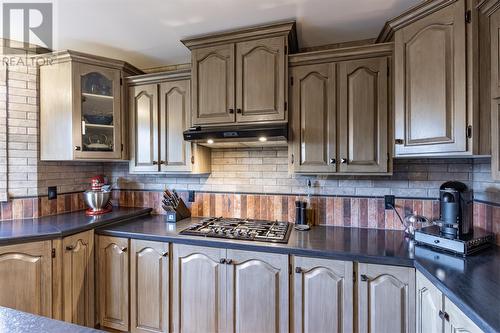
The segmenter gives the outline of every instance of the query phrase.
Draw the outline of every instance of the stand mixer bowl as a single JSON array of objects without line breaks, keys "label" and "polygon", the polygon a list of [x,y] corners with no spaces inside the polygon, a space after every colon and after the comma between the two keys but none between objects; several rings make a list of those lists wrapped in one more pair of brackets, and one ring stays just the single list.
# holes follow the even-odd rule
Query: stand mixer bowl
[{"label": "stand mixer bowl", "polygon": [[105,209],[109,202],[111,197],[111,192],[109,191],[90,191],[88,190],[83,193],[85,203],[86,203],[88,207],[94,211],[100,211],[105,210]]}]

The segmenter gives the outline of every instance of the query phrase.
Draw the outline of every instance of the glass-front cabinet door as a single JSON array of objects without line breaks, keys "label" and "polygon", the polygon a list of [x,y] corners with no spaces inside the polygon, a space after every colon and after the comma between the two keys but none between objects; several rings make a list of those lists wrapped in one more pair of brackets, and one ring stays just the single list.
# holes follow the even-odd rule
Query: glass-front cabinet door
[{"label": "glass-front cabinet door", "polygon": [[121,97],[120,70],[84,64],[78,64],[75,73],[75,106],[74,125],[75,158],[80,159],[117,159],[121,158],[122,151],[121,132],[121,120],[120,103]]}]

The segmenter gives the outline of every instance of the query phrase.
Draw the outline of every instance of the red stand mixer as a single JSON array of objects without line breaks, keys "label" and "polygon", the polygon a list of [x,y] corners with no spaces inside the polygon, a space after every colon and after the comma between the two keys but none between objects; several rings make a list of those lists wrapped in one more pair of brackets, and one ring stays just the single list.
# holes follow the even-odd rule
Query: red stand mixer
[{"label": "red stand mixer", "polygon": [[91,178],[91,189],[84,192],[84,198],[85,202],[89,208],[86,211],[86,215],[91,216],[95,216],[104,214],[112,211],[111,196],[111,191],[108,185],[108,189],[104,189],[105,183],[105,177],[100,175]]}]

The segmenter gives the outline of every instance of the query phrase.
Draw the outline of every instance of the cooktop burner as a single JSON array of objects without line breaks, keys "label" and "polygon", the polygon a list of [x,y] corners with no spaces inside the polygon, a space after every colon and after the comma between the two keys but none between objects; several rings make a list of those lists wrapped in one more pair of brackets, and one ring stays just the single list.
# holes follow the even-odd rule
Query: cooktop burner
[{"label": "cooktop burner", "polygon": [[246,219],[228,218],[217,217],[219,218],[210,217],[203,220],[181,231],[179,234],[232,239],[247,240],[251,240],[268,242],[287,243],[291,229],[290,224],[286,222],[270,221]]}]

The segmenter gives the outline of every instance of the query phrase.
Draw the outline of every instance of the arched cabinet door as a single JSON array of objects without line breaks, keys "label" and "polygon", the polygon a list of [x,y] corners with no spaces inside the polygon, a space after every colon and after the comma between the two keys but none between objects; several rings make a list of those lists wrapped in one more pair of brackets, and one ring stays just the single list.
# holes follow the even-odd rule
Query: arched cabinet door
[{"label": "arched cabinet door", "polygon": [[422,155],[467,152],[467,146],[467,101],[466,30],[464,17],[466,1],[457,1],[395,32],[394,36],[395,44],[394,58],[395,64],[394,83],[395,113],[395,156]]},{"label": "arched cabinet door", "polygon": [[358,264],[358,327],[360,333],[398,332],[405,333],[411,333],[415,332],[415,272],[413,268],[368,264]]},{"label": "arched cabinet door", "polygon": [[52,317],[52,284],[51,261],[51,242],[49,241],[3,246],[0,249],[0,306],[7,307],[26,312],[49,317]]},{"label": "arched cabinet door", "polygon": [[286,72],[285,37],[275,37],[265,39],[242,42],[236,44],[236,122],[274,121],[282,121],[286,120],[285,103],[287,89],[285,79]]},{"label": "arched cabinet door", "polygon": [[226,250],[223,249],[174,244],[172,259],[173,274],[172,293],[172,313],[173,329],[175,333],[206,332],[224,332],[225,328],[226,299],[225,274],[225,265],[221,263]]},{"label": "arched cabinet door", "polygon": [[289,332],[289,291],[288,256],[286,255],[252,252],[235,250],[227,250],[228,269],[227,278],[228,301],[227,308],[227,332],[243,333],[262,332],[284,333]]},{"label": "arched cabinet door", "polygon": [[232,123],[235,121],[234,99],[234,44],[227,44],[218,46],[196,49],[192,51],[192,91],[193,95],[192,104],[192,124],[197,125]]},{"label": "arched cabinet door", "polygon": [[111,237],[107,236],[99,236],[98,241],[98,286],[100,321],[101,327],[125,331],[129,331],[129,248],[129,240],[124,238]]},{"label": "arched cabinet door", "polygon": [[63,320],[77,324],[90,327],[94,327],[95,323],[94,316],[95,307],[94,302],[94,232],[92,230],[66,237],[62,240],[63,263],[62,267],[63,271]]},{"label": "arched cabinet door", "polygon": [[136,333],[169,333],[169,275],[169,244],[165,243],[132,239],[131,241],[130,272],[130,320],[131,324],[130,331]]},{"label": "arched cabinet door", "polygon": [[322,332],[348,333],[353,331],[353,281],[352,277],[353,271],[353,262],[301,257],[293,257],[293,274],[293,321],[293,333]]}]

